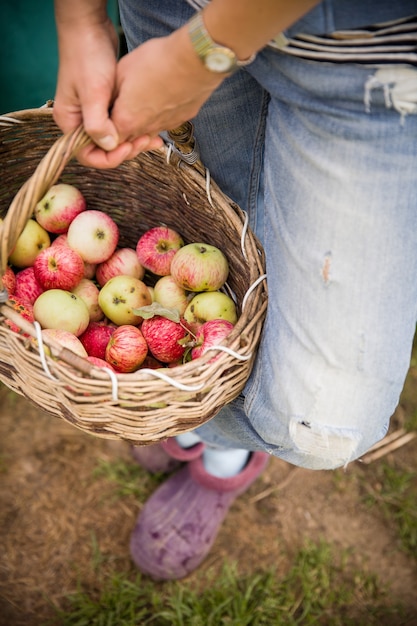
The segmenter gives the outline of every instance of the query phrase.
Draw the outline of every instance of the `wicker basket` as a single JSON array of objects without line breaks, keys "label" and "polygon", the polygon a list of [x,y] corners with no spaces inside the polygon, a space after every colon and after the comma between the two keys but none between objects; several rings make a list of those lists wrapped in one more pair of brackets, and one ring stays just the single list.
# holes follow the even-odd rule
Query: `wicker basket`
[{"label": "wicker basket", "polygon": [[134,247],[141,233],[161,222],[177,229],[186,241],[208,241],[222,249],[229,260],[230,272],[227,287],[236,300],[239,316],[236,326],[224,343],[225,347],[213,363],[213,352],[183,365],[164,370],[140,370],[134,373],[111,375],[68,350],[50,343],[50,347],[59,353],[59,359],[46,356],[31,337],[39,336],[39,330],[29,322],[22,326],[24,333],[13,332],[5,322],[6,318],[14,320],[17,314],[9,305],[5,291],[0,308],[0,380],[11,389],[27,398],[40,408],[93,435],[145,445],[188,431],[205,423],[240,393],[251,371],[260,337],[267,306],[267,290],[264,269],[264,254],[258,241],[247,226],[244,212],[220,191],[199,161],[191,166],[177,155],[191,152],[192,140],[188,125],[170,135],[176,139],[174,152],[171,145],[143,154],[113,170],[97,170],[83,167],[73,158],[79,148],[89,140],[82,128],[63,136],[53,121],[51,107],[10,113],[0,118],[0,215],[3,219],[0,234],[0,276],[4,275],[9,254],[33,211],[35,204],[57,180],[76,185],[86,197],[88,207],[103,210],[117,222],[120,232],[119,245]]}]

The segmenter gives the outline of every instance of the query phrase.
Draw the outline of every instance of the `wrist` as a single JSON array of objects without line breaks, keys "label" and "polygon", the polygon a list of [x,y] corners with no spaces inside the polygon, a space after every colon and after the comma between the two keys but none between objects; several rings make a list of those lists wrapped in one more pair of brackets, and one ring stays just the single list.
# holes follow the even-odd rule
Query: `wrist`
[{"label": "wrist", "polygon": [[254,59],[257,54],[252,54],[247,58],[241,59],[233,49],[222,43],[213,39],[206,27],[203,12],[199,11],[190,19],[187,25],[189,38],[194,51],[200,61],[207,70],[216,74],[230,74],[237,70],[241,67],[250,64]]}]

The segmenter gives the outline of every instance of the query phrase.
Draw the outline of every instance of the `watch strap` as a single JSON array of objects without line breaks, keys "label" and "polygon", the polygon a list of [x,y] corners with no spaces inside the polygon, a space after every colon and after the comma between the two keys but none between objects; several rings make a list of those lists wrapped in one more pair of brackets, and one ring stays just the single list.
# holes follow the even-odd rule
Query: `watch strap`
[{"label": "watch strap", "polygon": [[255,53],[245,60],[239,60],[234,52],[228,47],[214,41],[211,37],[205,26],[202,14],[202,11],[198,11],[189,21],[189,33],[192,45],[198,56],[204,61],[205,57],[215,48],[220,48],[228,51],[233,59],[233,66],[232,71],[248,65],[253,62],[257,54]]}]

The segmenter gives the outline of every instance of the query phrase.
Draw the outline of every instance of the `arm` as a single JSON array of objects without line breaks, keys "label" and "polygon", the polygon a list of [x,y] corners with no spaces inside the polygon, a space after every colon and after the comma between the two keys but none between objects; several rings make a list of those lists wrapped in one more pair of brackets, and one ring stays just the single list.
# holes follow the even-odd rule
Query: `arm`
[{"label": "arm", "polygon": [[132,145],[126,142],[121,144],[115,126],[109,115],[115,94],[118,40],[114,27],[107,15],[106,0],[55,0],[55,16],[58,36],[59,54],[59,72],[53,112],[55,121],[64,132],[68,132],[82,123],[97,145],[91,144],[80,153],[79,160],[87,165],[99,167],[114,167],[131,155]]},{"label": "arm", "polygon": [[[150,40],[121,59],[118,70],[117,93],[112,118],[122,137],[134,138],[144,133],[153,134],[172,128],[195,116],[202,105],[226,77],[214,74],[205,68],[192,47],[187,24],[167,37]],[[257,0],[214,0],[202,11],[205,25],[213,40],[232,49],[242,61],[262,48],[277,34],[287,27],[316,4],[318,0]]]},{"label": "arm", "polygon": [[[60,56],[60,68],[54,118],[63,130],[68,130],[83,121],[86,131],[104,150],[96,148],[82,154],[80,160],[86,164],[98,167],[112,167],[144,150],[161,144],[157,133],[173,128],[195,116],[203,104],[226,77],[214,74],[206,69],[192,47],[187,24],[168,36],[149,40],[122,58],[116,67],[116,56],[111,26],[105,12],[106,0],[55,0]],[[231,48],[243,60],[265,46],[272,37],[295,21],[316,4],[319,0],[257,0],[213,0],[203,11],[205,25],[214,40]],[[114,137],[114,144],[104,141],[106,137]],[[117,140],[119,146],[112,150]],[[111,117],[108,112],[112,104]]]}]

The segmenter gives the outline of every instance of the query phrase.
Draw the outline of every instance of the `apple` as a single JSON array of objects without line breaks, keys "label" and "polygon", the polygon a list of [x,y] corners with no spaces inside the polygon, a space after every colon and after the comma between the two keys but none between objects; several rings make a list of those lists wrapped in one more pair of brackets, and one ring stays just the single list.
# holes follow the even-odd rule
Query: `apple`
[{"label": "apple", "polygon": [[4,274],[2,278],[3,288],[7,290],[8,295],[10,295],[14,294],[16,286],[16,277],[15,273],[11,267],[7,266]]},{"label": "apple", "polygon": [[151,353],[156,359],[163,363],[169,363],[180,360],[184,355],[186,348],[185,343],[190,332],[183,322],[175,322],[162,316],[157,315],[144,320],[141,326],[141,330]]},{"label": "apple", "polygon": [[231,297],[224,293],[219,291],[210,291],[196,294],[189,303],[183,315],[184,318],[195,334],[199,327],[207,321],[215,319],[224,319],[235,325],[237,317],[236,305]]},{"label": "apple", "polygon": [[38,296],[45,290],[38,281],[35,275],[34,266],[31,266],[20,270],[16,274],[16,282],[15,293],[22,301],[33,305]]},{"label": "apple", "polygon": [[148,354],[145,358],[139,369],[160,369],[164,367],[164,365],[154,357],[150,354]]},{"label": "apple", "polygon": [[50,289],[43,292],[37,299],[34,304],[33,309],[34,316],[42,328],[56,328],[69,331],[76,335],[77,337],[85,331],[89,323],[89,313],[87,307],[82,299],[69,291],[60,289]]},{"label": "apple", "polygon": [[101,288],[99,295],[99,304],[106,317],[118,326],[128,324],[139,325],[143,319],[132,311],[132,310],[151,304],[151,297],[147,286],[140,280],[131,276],[120,275],[112,278]]},{"label": "apple", "polygon": [[82,299],[85,303],[89,312],[90,321],[98,322],[104,318],[104,314],[99,305],[98,298],[99,300],[99,289],[93,280],[85,278],[82,278],[78,283],[71,291]]},{"label": "apple", "polygon": [[97,264],[91,263],[84,261],[84,277],[90,279],[96,278],[95,277],[95,275]]},{"label": "apple", "polygon": [[[195,359],[200,357],[208,351],[213,346],[219,345],[231,332],[235,325],[225,319],[214,319],[204,323],[200,328],[196,336],[196,345],[191,351],[191,358]],[[220,355],[216,355],[210,361],[210,362],[216,359]]]},{"label": "apple", "polygon": [[170,274],[171,261],[176,253],[184,244],[182,237],[174,230],[165,226],[157,226],[146,231],[139,239],[136,246],[136,250],[138,258],[142,266],[156,275],[161,276]]},{"label": "apple", "polygon": [[[95,275],[97,264],[84,261],[84,277],[91,279],[95,278]],[[67,234],[61,234],[55,239],[51,242],[51,247],[59,245],[63,245],[68,246]]]},{"label": "apple", "polygon": [[[51,339],[59,344],[64,347],[67,348],[76,354],[84,358],[88,356],[86,351],[79,339],[71,332],[57,328],[53,329],[49,328],[42,330],[42,337],[46,340]],[[58,356],[54,354],[54,349],[50,348],[52,356]]]},{"label": "apple", "polygon": [[61,289],[71,291],[80,281],[84,275],[84,262],[80,255],[74,250],[69,247],[61,245],[62,246],[49,247],[41,251],[35,260],[33,265],[35,278],[44,289]]},{"label": "apple", "polygon": [[29,219],[26,224],[23,230],[18,238],[13,250],[9,257],[9,260],[12,265],[18,268],[23,268],[33,265],[34,262],[39,253],[44,249],[50,246],[50,237],[47,231],[33,219]]},{"label": "apple", "polygon": [[102,286],[112,278],[118,275],[127,275],[132,276],[138,279],[143,279],[145,273],[145,269],[140,263],[137,255],[134,249],[130,248],[120,248],[115,251],[110,258],[103,262],[98,264],[96,268],[95,277],[99,285]]},{"label": "apple", "polygon": [[147,343],[140,329],[127,323],[116,328],[110,339],[106,349],[106,356],[105,360],[113,367],[115,371],[126,373],[135,371],[140,367],[147,355],[148,351]]},{"label": "apple", "polygon": [[56,238],[51,241],[51,246],[64,245],[68,246],[68,241],[67,234],[65,233],[58,235]]},{"label": "apple", "polygon": [[67,232],[69,225],[77,215],[86,209],[86,202],[84,197],[80,191],[75,187],[71,185],[63,183],[59,183],[52,186],[40,201],[36,205],[34,211],[34,216],[37,222],[50,233],[63,233]]},{"label": "apple", "polygon": [[192,243],[186,245],[179,250],[172,260],[171,269],[171,273],[178,284],[188,291],[197,292],[215,291],[221,288],[227,279],[229,271],[228,261],[222,251],[218,247],[203,243]]},{"label": "apple", "polygon": [[88,361],[94,365],[101,368],[110,369],[111,371],[115,371],[113,367],[108,362],[103,359],[97,357],[91,356],[87,356],[86,359]]},{"label": "apple", "polygon": [[112,335],[116,328],[115,326],[103,321],[97,322],[90,321],[89,325],[83,333],[78,337],[86,350],[89,356],[96,357],[105,360],[105,353],[107,345]]},{"label": "apple", "polygon": [[187,307],[189,302],[188,294],[175,280],[171,274],[158,279],[154,286],[153,300],[158,303],[166,307],[177,309],[180,315],[182,315]]},{"label": "apple", "polygon": [[150,294],[151,300],[151,302],[154,302],[155,300],[154,287],[149,285],[146,286],[148,286],[148,290]]},{"label": "apple", "polygon": [[79,214],[74,218],[69,227],[67,233],[67,242],[70,247],[77,251],[86,262],[98,264],[108,259],[115,252],[119,237],[119,230],[115,221],[103,211],[95,210],[88,210]]},{"label": "apple", "polygon": [[[31,305],[24,302],[14,295],[10,295],[8,299],[9,303],[15,311],[16,311],[26,320],[33,323],[34,319],[33,308]],[[21,333],[21,328],[14,322],[8,319],[5,319],[5,324],[13,331],[17,333]],[[26,333],[22,333],[26,337],[30,336]]]}]

